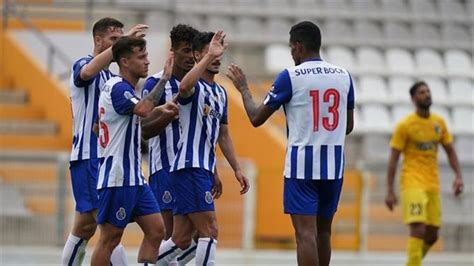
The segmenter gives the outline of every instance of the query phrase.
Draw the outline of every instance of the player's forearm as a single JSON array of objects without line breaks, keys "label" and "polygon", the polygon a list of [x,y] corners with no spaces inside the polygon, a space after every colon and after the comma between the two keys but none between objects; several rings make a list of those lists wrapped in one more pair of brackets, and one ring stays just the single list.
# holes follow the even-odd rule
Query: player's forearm
[{"label": "player's forearm", "polygon": [[104,51],[98,55],[93,58],[89,63],[82,68],[80,74],[80,78],[85,81],[89,80],[96,76],[99,72],[108,66],[111,62],[113,57],[112,54],[112,50],[113,49],[109,48]]},{"label": "player's forearm", "polygon": [[245,109],[250,121],[255,128],[259,126],[264,123],[258,119],[258,109],[255,102],[254,101],[250,91],[248,88],[242,88],[241,93],[242,93],[242,97]]},{"label": "player's forearm", "polygon": [[161,98],[163,94],[165,87],[165,86],[169,79],[165,77],[162,77],[152,90],[144,99],[152,102],[154,106],[158,106]]},{"label": "player's forearm", "polygon": [[462,178],[461,173],[461,171],[457,155],[453,148],[451,148],[446,150],[448,158],[449,163],[455,174],[457,178]]},{"label": "player's forearm", "polygon": [[399,160],[400,152],[392,148],[388,165],[387,174],[387,188],[388,192],[394,192],[394,187],[396,171],[398,160]]},{"label": "player's forearm", "polygon": [[229,163],[232,168],[234,172],[240,171],[241,170],[240,165],[238,161],[236,156],[235,151],[232,140],[229,135],[226,134],[219,139],[219,146],[224,156]]},{"label": "player's forearm", "polygon": [[184,77],[179,86],[179,95],[182,97],[189,97],[195,85],[204,72],[208,66],[215,58],[215,57],[208,54],[206,54],[199,63],[194,66]]},{"label": "player's forearm", "polygon": [[155,108],[147,117],[141,119],[141,123],[142,137],[143,139],[147,140],[158,135],[161,131],[157,126],[159,122],[160,112],[159,110]]}]

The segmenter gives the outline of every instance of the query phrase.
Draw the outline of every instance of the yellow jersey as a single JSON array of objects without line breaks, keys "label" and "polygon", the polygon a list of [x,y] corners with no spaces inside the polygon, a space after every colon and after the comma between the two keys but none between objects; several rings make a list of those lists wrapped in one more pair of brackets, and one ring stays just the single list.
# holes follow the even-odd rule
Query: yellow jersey
[{"label": "yellow jersey", "polygon": [[401,152],[404,158],[400,180],[401,189],[412,188],[418,188],[432,192],[439,192],[439,178],[437,154],[439,143],[445,145],[453,142],[453,136],[449,133],[444,120],[438,115],[431,113],[428,118],[421,117],[415,113],[413,113],[404,118],[397,126],[392,136],[390,143],[391,147]]}]

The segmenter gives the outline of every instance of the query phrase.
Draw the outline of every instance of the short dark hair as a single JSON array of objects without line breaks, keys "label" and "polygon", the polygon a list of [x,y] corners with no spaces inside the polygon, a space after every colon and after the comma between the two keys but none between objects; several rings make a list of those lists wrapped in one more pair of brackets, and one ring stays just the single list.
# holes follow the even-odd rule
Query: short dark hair
[{"label": "short dark hair", "polygon": [[170,32],[171,45],[173,48],[177,48],[180,43],[183,42],[188,44],[192,44],[194,39],[199,32],[199,31],[192,27],[188,25],[184,24],[179,24],[175,26],[174,26]]},{"label": "short dark hair", "polygon": [[121,58],[130,56],[133,52],[134,47],[139,47],[141,51],[145,49],[146,47],[146,40],[142,38],[138,38],[126,36],[124,36],[119,38],[117,42],[112,46],[112,52],[114,61],[120,64],[120,60]]},{"label": "short dark hair", "polygon": [[304,21],[298,23],[292,27],[289,33],[290,35],[290,43],[300,42],[308,51],[318,52],[320,51],[321,43],[322,38],[320,29],[317,25],[312,22],[308,21]]},{"label": "short dark hair", "polygon": [[208,45],[211,41],[213,37],[216,34],[213,32],[199,32],[195,37],[193,41],[192,47],[193,51],[202,51],[206,45]]},{"label": "short dark hair", "polygon": [[409,92],[411,96],[411,97],[415,96],[417,89],[422,86],[428,86],[426,82],[424,81],[418,81],[416,82],[410,87]]},{"label": "short dark hair", "polygon": [[92,30],[93,36],[100,35],[106,33],[110,27],[117,28],[122,28],[124,27],[123,23],[116,19],[110,17],[106,17],[97,21],[94,25]]}]

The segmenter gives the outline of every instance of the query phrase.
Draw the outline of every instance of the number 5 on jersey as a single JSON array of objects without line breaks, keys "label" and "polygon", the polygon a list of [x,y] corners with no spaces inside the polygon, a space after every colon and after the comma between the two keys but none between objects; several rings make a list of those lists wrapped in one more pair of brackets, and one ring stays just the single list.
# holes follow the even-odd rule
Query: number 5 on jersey
[{"label": "number 5 on jersey", "polygon": [[106,147],[109,142],[109,133],[107,125],[103,122],[102,121],[101,117],[105,114],[105,110],[104,107],[101,107],[99,111],[99,123],[100,129],[99,142],[102,148],[106,148]]},{"label": "number 5 on jersey", "polygon": [[[333,131],[337,128],[339,120],[339,113],[338,111],[340,95],[337,89],[333,88],[328,88],[330,89],[325,90],[322,98],[323,103],[329,103],[328,112],[332,117],[323,116],[321,120],[322,120],[322,126],[328,131]],[[319,131],[320,117],[320,90],[311,90],[309,93],[312,98],[313,114],[313,131]]]}]

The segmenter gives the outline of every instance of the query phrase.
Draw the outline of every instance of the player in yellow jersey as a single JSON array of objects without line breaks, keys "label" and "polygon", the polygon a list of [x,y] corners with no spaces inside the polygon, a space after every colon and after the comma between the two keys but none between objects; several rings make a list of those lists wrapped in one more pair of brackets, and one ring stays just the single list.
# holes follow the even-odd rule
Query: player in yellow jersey
[{"label": "player in yellow jersey", "polygon": [[410,226],[410,235],[407,248],[407,265],[412,266],[421,265],[422,259],[438,238],[438,233],[441,223],[441,213],[440,190],[437,155],[438,151],[438,144],[442,145],[448,156],[450,165],[455,173],[455,179],[453,185],[454,195],[459,195],[463,189],[463,183],[458,160],[452,143],[453,139],[449,132],[443,119],[439,116],[429,112],[432,101],[429,87],[425,82],[421,81],[414,84],[410,89],[410,93],[412,101],[416,107],[416,112],[409,115],[397,125],[390,142],[391,150],[387,173],[388,185],[388,192],[384,203],[392,211],[397,203],[397,199],[394,189],[394,183],[396,168],[400,155],[404,156],[400,184],[402,205],[404,222]]}]

